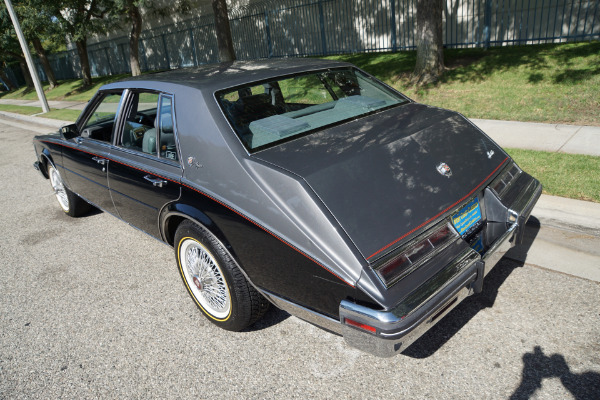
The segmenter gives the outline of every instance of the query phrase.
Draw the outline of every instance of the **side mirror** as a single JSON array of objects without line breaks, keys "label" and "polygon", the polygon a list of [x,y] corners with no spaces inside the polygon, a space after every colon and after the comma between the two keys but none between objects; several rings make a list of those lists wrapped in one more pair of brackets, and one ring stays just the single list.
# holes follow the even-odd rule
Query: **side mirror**
[{"label": "side mirror", "polygon": [[79,132],[77,128],[76,124],[70,124],[64,126],[60,128],[60,133],[63,138],[68,140],[76,137],[79,136]]}]

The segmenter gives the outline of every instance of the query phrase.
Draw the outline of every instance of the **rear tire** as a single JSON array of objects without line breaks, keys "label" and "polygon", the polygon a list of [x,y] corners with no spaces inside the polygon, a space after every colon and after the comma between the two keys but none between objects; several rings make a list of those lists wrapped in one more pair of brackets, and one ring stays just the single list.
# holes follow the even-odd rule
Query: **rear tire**
[{"label": "rear tire", "polygon": [[48,169],[48,175],[56,197],[62,210],[68,215],[72,217],[78,217],[84,214],[90,210],[92,206],[65,186],[62,177],[57,169],[49,162]]},{"label": "rear tire", "polygon": [[190,295],[205,316],[214,324],[224,329],[232,331],[239,331],[250,326],[263,316],[270,304],[246,279],[235,262],[217,239],[198,225],[190,221],[184,221],[178,228],[175,235],[174,248],[180,274],[184,284]]}]

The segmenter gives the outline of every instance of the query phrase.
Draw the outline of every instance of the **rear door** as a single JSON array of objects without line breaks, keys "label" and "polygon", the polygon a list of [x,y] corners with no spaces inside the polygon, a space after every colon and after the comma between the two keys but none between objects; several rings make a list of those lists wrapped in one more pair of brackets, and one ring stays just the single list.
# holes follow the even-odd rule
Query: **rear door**
[{"label": "rear door", "polygon": [[111,160],[108,170],[108,179],[110,190],[116,209],[123,220],[153,236],[160,238],[158,218],[161,210],[166,204],[179,198],[182,172],[175,137],[176,133],[172,110],[173,96],[162,93],[147,91],[131,91],[126,99],[124,109],[124,120],[111,155]]},{"label": "rear door", "polygon": [[63,152],[63,164],[65,171],[65,178],[70,189],[95,205],[111,213],[116,213],[109,192],[107,180],[107,174],[111,149],[116,129],[117,117],[122,105],[124,90],[100,92],[92,101],[84,113],[82,119],[78,124],[80,135],[69,141]]}]

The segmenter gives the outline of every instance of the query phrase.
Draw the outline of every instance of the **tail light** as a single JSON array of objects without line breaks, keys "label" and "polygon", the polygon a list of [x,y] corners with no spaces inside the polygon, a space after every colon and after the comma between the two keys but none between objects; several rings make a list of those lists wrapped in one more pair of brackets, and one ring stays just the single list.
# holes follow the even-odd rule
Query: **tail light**
[{"label": "tail light", "polygon": [[384,263],[376,269],[376,272],[384,284],[388,287],[412,272],[435,254],[442,250],[454,240],[458,238],[458,236],[454,229],[446,222],[441,226],[437,226],[430,231],[410,242],[400,253]]},{"label": "tail light", "polygon": [[499,198],[502,198],[504,194],[508,189],[516,180],[516,179],[522,172],[518,166],[514,162],[510,168],[496,178],[490,185]]}]

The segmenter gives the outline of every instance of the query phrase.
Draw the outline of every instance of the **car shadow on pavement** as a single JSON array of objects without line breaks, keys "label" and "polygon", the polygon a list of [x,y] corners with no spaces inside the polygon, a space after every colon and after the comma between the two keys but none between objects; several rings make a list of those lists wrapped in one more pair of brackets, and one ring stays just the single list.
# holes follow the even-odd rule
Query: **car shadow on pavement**
[{"label": "car shadow on pavement", "polygon": [[532,352],[523,354],[523,369],[521,382],[519,386],[511,396],[509,400],[521,400],[530,399],[538,389],[542,387],[542,380],[546,378],[559,378],[562,384],[571,394],[577,400],[600,399],[600,374],[595,372],[589,371],[581,373],[572,373],[563,355],[559,354],[545,355],[541,346],[535,346]]},{"label": "car shadow on pavement", "polygon": [[[432,355],[457,333],[476,315],[482,310],[493,306],[500,287],[515,269],[524,266],[523,262],[514,261],[505,257],[500,260],[496,266],[485,278],[482,292],[471,296],[467,298],[433,327],[405,350],[401,353],[412,358],[424,359]],[[540,228],[539,220],[532,216],[527,223],[523,243],[519,246],[524,253],[530,248]]]},{"label": "car shadow on pavement", "polygon": [[251,326],[245,329],[244,332],[251,332],[258,331],[269,328],[276,325],[285,320],[291,316],[290,314],[272,305],[271,304],[269,309],[261,319]]}]

